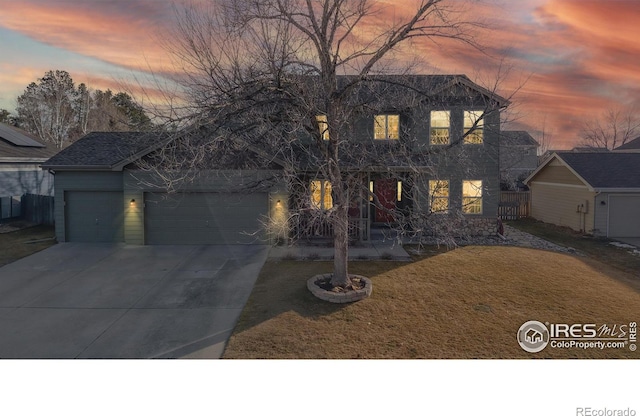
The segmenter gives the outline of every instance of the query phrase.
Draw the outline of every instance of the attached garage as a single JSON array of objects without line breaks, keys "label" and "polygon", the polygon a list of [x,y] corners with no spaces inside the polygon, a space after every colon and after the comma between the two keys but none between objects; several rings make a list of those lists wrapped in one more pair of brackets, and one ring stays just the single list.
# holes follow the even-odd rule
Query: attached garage
[{"label": "attached garage", "polygon": [[268,193],[253,193],[249,194],[221,192],[169,193],[144,193],[145,244],[254,244],[263,242],[263,223],[268,217]]},{"label": "attached garage", "polygon": [[609,211],[608,237],[614,238],[625,237],[640,237],[640,195],[610,195],[608,203]]},{"label": "attached garage", "polygon": [[64,195],[65,206],[66,241],[71,242],[124,242],[123,192],[91,191],[66,191]]},{"label": "attached garage", "polygon": [[[95,132],[84,137],[62,151],[41,166],[54,174],[56,239],[60,242],[93,242],[124,243],[133,245],[240,244],[264,244],[288,233],[286,213],[288,196],[279,165],[270,160],[264,169],[240,169],[234,166],[227,168],[217,159],[211,159],[215,166],[192,173],[177,171],[160,171],[139,167],[140,160],[152,154],[175,138],[135,132]],[[262,156],[249,151],[246,156],[248,162],[255,158],[255,166],[262,166]]]},{"label": "attached garage", "polygon": [[578,231],[611,238],[640,238],[640,153],[611,151],[582,153],[570,152],[556,152],[533,172],[526,181],[531,190],[532,216],[537,219],[557,225],[568,226]]}]

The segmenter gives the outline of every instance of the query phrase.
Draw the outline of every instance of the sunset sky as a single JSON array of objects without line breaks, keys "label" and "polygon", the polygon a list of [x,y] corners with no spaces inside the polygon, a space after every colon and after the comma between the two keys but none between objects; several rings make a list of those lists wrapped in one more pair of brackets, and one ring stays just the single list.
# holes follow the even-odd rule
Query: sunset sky
[{"label": "sunset sky", "polygon": [[[512,69],[497,90],[507,97],[519,89],[512,99],[516,121],[509,128],[525,129],[538,139],[543,128],[555,149],[570,148],[577,144],[581,124],[609,109],[623,106],[640,108],[640,0],[485,0],[469,3],[470,14],[481,19],[490,28],[482,31],[479,41],[484,47],[484,53],[463,46],[435,45],[430,42],[417,42],[411,47],[422,63],[419,73],[461,73],[486,86],[494,83],[499,62]],[[171,27],[174,17],[171,0],[0,0],[0,107],[13,111],[16,99],[29,83],[43,76],[47,70],[68,70],[76,83],[84,82],[91,88],[118,90],[121,81],[134,77],[143,78],[146,72],[160,73],[166,70],[169,60],[158,42],[159,35]],[[382,19],[402,14],[415,0],[385,0]],[[462,5],[464,0],[450,0]]]}]

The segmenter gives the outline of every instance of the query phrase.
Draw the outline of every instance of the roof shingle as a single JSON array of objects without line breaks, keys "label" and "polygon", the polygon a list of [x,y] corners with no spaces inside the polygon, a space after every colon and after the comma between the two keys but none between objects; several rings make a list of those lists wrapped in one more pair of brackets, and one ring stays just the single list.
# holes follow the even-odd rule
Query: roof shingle
[{"label": "roof shingle", "polygon": [[640,188],[640,153],[617,153],[613,152],[597,153],[587,153],[559,152],[558,155],[576,172],[594,188]]},{"label": "roof shingle", "polygon": [[110,169],[138,153],[143,151],[156,143],[160,144],[160,137],[155,134],[140,132],[91,132],[70,146],[64,149],[43,164],[43,167],[52,169],[61,168],[79,168]]}]

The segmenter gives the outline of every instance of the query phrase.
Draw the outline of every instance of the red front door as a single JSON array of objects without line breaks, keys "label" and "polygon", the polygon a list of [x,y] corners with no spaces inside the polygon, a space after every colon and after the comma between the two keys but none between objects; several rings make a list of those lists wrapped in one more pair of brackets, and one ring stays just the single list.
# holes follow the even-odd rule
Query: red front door
[{"label": "red front door", "polygon": [[374,193],[379,201],[380,206],[375,206],[375,222],[388,223],[395,222],[393,215],[389,211],[394,211],[396,207],[397,193],[397,181],[393,179],[379,179],[374,181]]}]

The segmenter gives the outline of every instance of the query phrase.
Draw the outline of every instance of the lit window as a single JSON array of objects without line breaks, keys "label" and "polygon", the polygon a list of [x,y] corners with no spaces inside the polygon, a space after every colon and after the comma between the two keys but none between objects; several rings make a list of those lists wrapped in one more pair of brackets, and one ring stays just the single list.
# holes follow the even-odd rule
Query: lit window
[{"label": "lit window", "polygon": [[316,118],[321,136],[323,140],[329,140],[329,133],[327,116],[325,115],[317,115]]},{"label": "lit window", "polygon": [[465,111],[464,114],[464,144],[482,144],[483,142],[484,119],[482,119],[483,111]]},{"label": "lit window", "polygon": [[431,213],[447,212],[449,208],[449,180],[429,180],[429,187],[430,209]]},{"label": "lit window", "polygon": [[330,181],[320,180],[312,180],[310,183],[311,199],[311,203],[312,207],[317,209],[328,210],[333,207],[332,194],[331,195],[332,189]]},{"label": "lit window", "polygon": [[374,199],[374,182],[370,180],[369,187],[370,192],[369,201],[373,201]]},{"label": "lit window", "polygon": [[430,122],[430,144],[435,145],[444,145],[449,144],[450,136],[450,111],[431,111]]},{"label": "lit window", "polygon": [[397,200],[398,202],[402,201],[402,183],[401,181],[397,181]]},{"label": "lit window", "polygon": [[469,214],[482,214],[482,180],[464,180],[463,182],[462,209],[464,213]]},{"label": "lit window", "polygon": [[374,119],[374,139],[379,140],[399,140],[399,129],[400,119],[399,115],[384,114],[386,115],[376,115]]}]

